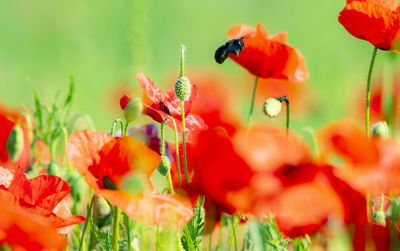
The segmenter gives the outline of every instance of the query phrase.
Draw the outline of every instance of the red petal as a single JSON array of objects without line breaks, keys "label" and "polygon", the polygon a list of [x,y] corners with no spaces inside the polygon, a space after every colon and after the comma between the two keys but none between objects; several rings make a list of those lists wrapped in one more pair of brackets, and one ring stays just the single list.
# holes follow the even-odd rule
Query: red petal
[{"label": "red petal", "polygon": [[121,97],[120,102],[120,106],[123,111],[125,108],[132,99],[131,97],[125,94]]},{"label": "red petal", "polygon": [[158,104],[159,102],[164,101],[164,95],[158,86],[156,86],[152,80],[146,75],[143,73],[138,73],[136,76],[140,86],[143,90],[143,104],[150,106],[154,104]]}]

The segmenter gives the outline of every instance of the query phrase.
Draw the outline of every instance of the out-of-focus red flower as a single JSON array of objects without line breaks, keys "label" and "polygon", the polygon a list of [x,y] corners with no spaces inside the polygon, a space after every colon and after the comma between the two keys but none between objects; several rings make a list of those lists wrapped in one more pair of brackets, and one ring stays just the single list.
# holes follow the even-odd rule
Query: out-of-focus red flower
[{"label": "out-of-focus red flower", "polygon": [[67,244],[67,240],[65,236],[57,233],[56,228],[53,223],[49,218],[27,210],[15,204],[11,203],[13,199],[8,192],[0,189],[0,245],[6,244],[15,250],[30,250],[34,251],[49,250],[61,250],[65,248]]},{"label": "out-of-focus red flower", "polygon": [[135,140],[127,136],[119,138],[115,138],[104,132],[93,132],[89,130],[75,132],[67,139],[66,152],[68,158],[71,163],[84,177],[89,186],[115,206],[119,208],[131,217],[145,224],[154,225],[158,225],[164,227],[173,226],[180,227],[187,223],[192,217],[192,208],[190,203],[185,197],[180,195],[160,194],[154,187],[149,194],[145,191],[134,194],[127,191],[122,190],[121,186],[127,176],[132,175],[140,174],[144,175],[148,186],[152,187],[149,177],[157,167],[160,161],[160,155],[147,147],[143,142]]},{"label": "out-of-focus red flower", "polygon": [[216,210],[217,214],[222,212],[231,213],[251,213],[257,216],[267,215],[271,213],[275,215],[280,229],[287,235],[293,237],[317,231],[331,216],[342,219],[344,211],[340,198],[332,187],[328,178],[325,174],[323,167],[313,163],[309,150],[305,143],[292,134],[287,137],[285,131],[277,128],[262,126],[256,126],[247,134],[244,129],[239,129],[231,138],[222,128],[217,128],[200,132],[198,140],[195,145],[191,145],[188,164],[193,172],[193,178],[187,189],[191,195],[205,194],[206,207]]},{"label": "out-of-focus red flower", "polygon": [[[173,87],[165,94],[158,88],[150,78],[143,73],[137,73],[137,79],[143,91],[143,103],[144,107],[143,112],[152,118],[156,121],[161,123],[164,119],[170,116],[174,118],[176,122],[178,132],[181,133],[182,129],[182,116],[180,104],[180,100],[176,97],[174,89]],[[193,101],[195,100],[198,94],[196,86],[192,85],[192,86],[189,98],[184,102],[185,118],[185,135],[188,142],[193,141],[196,136],[198,131],[206,128],[207,127],[203,120],[199,116],[190,113]],[[169,127],[173,128],[173,123],[169,120],[166,122]]]},{"label": "out-of-focus red flower", "polygon": [[[23,110],[11,110],[4,105],[0,104],[0,165],[6,168],[13,169],[18,166],[20,166],[26,169],[29,166],[30,150],[29,133],[26,119],[20,116]],[[22,129],[23,133],[24,141],[23,149],[18,159],[15,161],[9,158],[6,147],[6,144],[9,136],[16,123],[20,117],[20,125]]]},{"label": "out-of-focus red flower", "polygon": [[269,35],[266,29],[260,24],[255,28],[243,24],[233,26],[227,31],[228,39],[239,39],[243,37],[244,47],[238,56],[234,54],[229,54],[229,57],[239,64],[246,68],[252,74],[261,78],[270,78],[283,79],[298,82],[305,81],[309,75],[304,58],[299,51],[286,43],[287,33],[285,32],[279,33],[275,35]]},{"label": "out-of-focus red flower", "polygon": [[400,46],[399,42],[400,18],[400,3],[395,0],[347,0],[345,8],[339,13],[339,21],[350,34],[357,38],[366,40],[379,49],[388,50],[397,50]]},{"label": "out-of-focus red flower", "polygon": [[334,153],[341,157],[345,160],[344,163],[337,165],[341,167],[335,169],[335,175],[341,178],[349,184],[356,190],[365,195],[369,192],[372,197],[378,197],[381,193],[388,194],[392,193],[399,194],[400,190],[400,184],[398,180],[400,173],[400,141],[395,139],[391,139],[374,138],[368,139],[364,131],[355,124],[349,121],[340,121],[329,126],[321,132],[321,139],[323,150],[327,156],[325,161],[328,161],[330,156]]},{"label": "out-of-focus red flower", "polygon": [[254,173],[248,191],[239,196],[229,198],[241,204],[245,198],[248,202],[248,210],[258,216],[266,215],[270,213],[275,215],[278,226],[282,232],[291,237],[299,236],[316,232],[331,216],[342,220],[344,211],[340,198],[332,187],[324,172],[324,167],[313,163],[310,152],[306,144],[292,133],[287,138],[284,130],[265,126],[253,127],[247,135],[244,131],[237,134],[234,139],[236,148],[250,165]]},{"label": "out-of-focus red flower", "polygon": [[[57,176],[49,175],[42,175],[31,179],[24,173],[22,168],[17,168],[14,175],[10,173],[1,179],[5,179],[0,183],[0,190],[8,191],[10,198],[14,199],[8,203],[14,202],[18,205],[32,212],[48,217],[55,227],[57,227],[59,232],[64,234],[73,231],[73,225],[82,223],[85,219],[83,216],[73,216],[65,201],[71,190],[69,184]],[[4,170],[2,173],[5,174]]]},{"label": "out-of-focus red flower", "polygon": [[242,127],[242,122],[238,116],[239,112],[235,110],[237,105],[233,88],[223,76],[214,72],[197,70],[198,71],[190,71],[191,82],[195,83],[198,88],[198,96],[196,100],[192,105],[191,112],[201,117],[209,128],[222,127],[232,136],[238,128]]}]

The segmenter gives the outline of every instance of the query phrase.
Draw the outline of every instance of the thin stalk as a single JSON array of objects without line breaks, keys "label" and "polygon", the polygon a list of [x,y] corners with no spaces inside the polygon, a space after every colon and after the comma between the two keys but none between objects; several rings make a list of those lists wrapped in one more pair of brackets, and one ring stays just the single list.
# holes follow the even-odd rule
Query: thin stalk
[{"label": "thin stalk", "polygon": [[316,161],[319,162],[320,160],[320,152],[317,140],[315,134],[314,130],[310,127],[306,128],[305,127],[304,131],[308,132],[311,137]]},{"label": "thin stalk", "polygon": [[286,104],[286,136],[288,136],[289,131],[290,115],[290,110],[289,101],[287,97],[285,96],[282,97],[278,99],[282,102],[283,100]]},{"label": "thin stalk", "polygon": [[[164,130],[165,124],[167,120],[171,120],[173,124],[174,128],[175,145],[176,151],[176,158],[178,173],[179,184],[180,188],[182,186],[181,181],[181,173],[179,155],[179,148],[178,133],[176,124],[174,118],[169,116],[162,122],[161,129],[161,141],[162,139],[161,148],[161,156],[164,156],[165,154],[164,132]],[[168,179],[170,179],[170,172],[167,174],[169,175]]]},{"label": "thin stalk", "polygon": [[181,43],[180,50],[181,54],[180,59],[180,76],[181,78],[184,74],[184,62],[185,46],[182,44]]},{"label": "thin stalk", "polygon": [[187,165],[186,150],[185,133],[185,118],[184,103],[182,100],[180,103],[181,107],[182,119],[182,141],[183,151],[184,165],[185,175],[186,185],[189,185],[189,181]]},{"label": "thin stalk", "polygon": [[88,208],[87,207],[87,211],[86,220],[84,226],[79,243],[79,246],[78,251],[81,251],[84,237],[87,227],[87,225],[90,220],[91,215],[91,211],[94,199],[94,196],[92,196],[92,198]]},{"label": "thin stalk", "polygon": [[367,206],[366,204],[367,208],[367,221],[370,222],[371,220],[370,218],[371,214],[370,199],[370,192],[367,192],[366,198]]},{"label": "thin stalk", "polygon": [[111,129],[110,133],[113,137],[115,129],[115,128],[118,123],[120,124],[121,130],[121,134],[125,133],[124,132],[124,125],[122,120],[120,119],[116,119],[115,121],[114,119]]},{"label": "thin stalk", "polygon": [[252,95],[250,106],[249,115],[248,113],[247,128],[247,132],[249,131],[254,107],[255,97],[256,92],[257,84],[258,77],[256,75],[253,86]]},{"label": "thin stalk", "polygon": [[237,234],[236,233],[236,216],[234,215],[232,215],[232,228],[234,243],[235,247],[235,251],[238,251]]},{"label": "thin stalk", "polygon": [[118,244],[119,238],[119,228],[120,214],[120,210],[118,207],[114,207],[113,225],[112,240],[112,250],[114,251],[118,251],[119,247],[119,242]]},{"label": "thin stalk", "polygon": [[370,123],[369,119],[370,115],[370,92],[371,80],[372,72],[378,48],[376,47],[374,47],[374,48],[370,65],[368,73],[367,85],[366,98],[366,119],[365,124],[366,128],[366,132],[368,139],[370,136],[370,131],[369,133]]}]

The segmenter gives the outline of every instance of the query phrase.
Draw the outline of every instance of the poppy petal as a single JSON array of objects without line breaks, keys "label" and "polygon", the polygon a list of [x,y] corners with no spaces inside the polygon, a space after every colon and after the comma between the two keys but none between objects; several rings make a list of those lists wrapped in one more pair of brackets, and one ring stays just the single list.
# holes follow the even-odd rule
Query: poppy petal
[{"label": "poppy petal", "polygon": [[164,100],[164,95],[158,86],[156,86],[152,79],[143,73],[139,72],[141,73],[137,73],[136,77],[139,83],[139,84],[143,90],[143,104],[151,106],[153,103],[157,104],[162,101]]}]

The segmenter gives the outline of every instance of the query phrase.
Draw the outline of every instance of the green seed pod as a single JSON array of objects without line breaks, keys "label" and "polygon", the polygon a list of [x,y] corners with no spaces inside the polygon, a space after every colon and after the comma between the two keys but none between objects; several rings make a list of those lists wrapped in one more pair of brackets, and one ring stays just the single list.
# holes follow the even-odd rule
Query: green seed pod
[{"label": "green seed pod", "polygon": [[136,99],[132,99],[126,106],[124,110],[124,115],[125,119],[129,122],[133,121],[142,113],[143,107],[142,102],[140,98],[134,98]]},{"label": "green seed pod", "polygon": [[388,123],[387,125],[386,121],[382,121],[375,124],[372,129],[372,135],[375,137],[388,138],[389,136],[389,132]]},{"label": "green seed pod", "polygon": [[23,150],[24,146],[24,137],[22,129],[19,125],[15,125],[8,137],[6,145],[6,149],[9,157],[10,158],[14,161],[16,161],[20,156]]},{"label": "green seed pod", "polygon": [[178,78],[175,84],[175,93],[178,98],[182,101],[184,101],[188,99],[191,93],[191,85],[189,79],[185,76],[183,76]]},{"label": "green seed pod", "polygon": [[377,225],[379,225],[385,227],[386,225],[386,219],[385,212],[381,210],[379,210],[377,211],[372,213],[371,222]]},{"label": "green seed pod", "polygon": [[171,167],[171,165],[170,161],[167,156],[162,156],[161,161],[157,169],[158,169],[159,173],[163,176],[166,176],[168,173]]},{"label": "green seed pod", "polygon": [[276,117],[280,113],[282,108],[282,104],[280,100],[276,98],[267,98],[264,103],[263,110],[266,116],[271,117],[271,118]]},{"label": "green seed pod", "polygon": [[51,161],[46,171],[47,174],[52,175],[60,176],[60,164],[56,161]]}]

